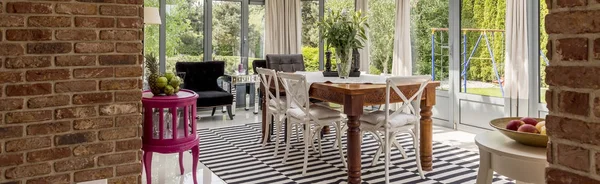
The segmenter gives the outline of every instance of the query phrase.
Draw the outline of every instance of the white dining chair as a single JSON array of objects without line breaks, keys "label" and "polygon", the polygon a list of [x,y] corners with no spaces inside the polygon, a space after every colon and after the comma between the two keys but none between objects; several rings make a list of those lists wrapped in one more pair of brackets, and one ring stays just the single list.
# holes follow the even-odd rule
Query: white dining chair
[{"label": "white dining chair", "polygon": [[[384,110],[372,112],[364,115],[360,118],[362,131],[373,134],[379,143],[379,147],[374,158],[372,165],[376,165],[383,150],[385,156],[385,181],[389,184],[389,170],[391,146],[393,145],[399,149],[404,158],[406,158],[406,154],[404,150],[398,142],[396,136],[401,133],[406,133],[410,134],[413,140],[413,146],[415,149],[415,154],[418,172],[421,178],[425,179],[421,166],[419,149],[420,147],[419,142],[420,136],[419,132],[420,128],[420,104],[422,95],[424,90],[431,78],[430,76],[403,76],[399,77],[389,77],[386,81],[386,93]],[[393,113],[390,109],[390,99],[392,95],[391,89],[404,102]],[[414,94],[409,98],[396,86],[401,85],[411,85],[409,84],[420,85],[417,91],[406,91]]]},{"label": "white dining chair", "polygon": [[[284,120],[287,107],[285,96],[280,96],[279,82],[276,71],[271,69],[259,68],[255,68],[260,77],[261,83],[265,89],[264,96],[266,102],[268,102],[268,107],[264,108],[266,112],[267,127],[265,128],[266,134],[263,135],[267,136],[270,135],[271,126],[273,126],[271,123],[274,117],[275,135],[275,144],[274,157],[278,154],[280,139],[280,132],[282,127],[281,125]],[[263,148],[267,144],[267,140],[265,137],[262,144]],[[271,86],[275,86],[275,95],[271,91]]]},{"label": "white dining chair", "polygon": [[286,163],[290,148],[291,125],[299,125],[300,128],[304,127],[303,135],[304,147],[304,160],[302,174],[305,175],[307,170],[308,162],[309,146],[312,146],[316,152],[314,142],[316,138],[319,145],[319,155],[322,155],[322,149],[320,133],[324,126],[332,125],[336,127],[336,141],[342,163],[346,168],[345,157],[342,150],[341,136],[343,132],[342,127],[344,119],[339,111],[320,105],[311,104],[309,100],[308,87],[305,76],[300,74],[286,73],[279,72],[278,75],[281,80],[285,90],[287,98],[286,98],[288,107],[295,106],[295,108],[288,108],[286,112],[286,116],[288,120],[286,131],[288,131],[286,139],[286,146],[283,163]]}]

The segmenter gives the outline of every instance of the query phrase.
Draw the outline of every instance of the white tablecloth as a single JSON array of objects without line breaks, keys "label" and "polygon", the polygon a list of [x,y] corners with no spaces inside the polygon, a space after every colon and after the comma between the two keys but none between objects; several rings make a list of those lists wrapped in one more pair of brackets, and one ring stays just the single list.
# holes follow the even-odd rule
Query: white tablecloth
[{"label": "white tablecloth", "polygon": [[349,84],[385,84],[386,82],[387,76],[375,75],[365,74],[361,74],[360,77],[350,77],[346,79],[342,79],[338,77],[324,77],[322,72],[301,72],[299,71],[294,73],[306,75],[305,76],[309,87],[312,83],[319,82],[344,83]]}]

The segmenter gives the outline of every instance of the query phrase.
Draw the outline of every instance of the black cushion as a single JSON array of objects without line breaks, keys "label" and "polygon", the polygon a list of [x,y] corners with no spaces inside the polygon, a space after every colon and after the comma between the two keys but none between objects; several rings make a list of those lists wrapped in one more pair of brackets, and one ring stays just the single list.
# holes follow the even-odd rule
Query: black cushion
[{"label": "black cushion", "polygon": [[200,96],[197,100],[197,106],[200,107],[207,107],[218,106],[231,105],[233,101],[233,95],[229,93],[222,91],[197,91],[199,92],[195,92]]},{"label": "black cushion", "polygon": [[254,60],[252,63],[253,71],[254,69],[254,74],[258,74],[257,70],[255,69],[260,68],[267,68],[267,64],[266,60]]},{"label": "black cushion", "polygon": [[197,92],[206,91],[225,91],[221,89],[217,83],[217,79],[222,76],[224,76],[225,62],[221,61],[206,61],[202,62],[176,62],[176,72],[186,72],[184,83],[184,88],[192,90]]},{"label": "black cushion", "polygon": [[274,54],[267,54],[266,57],[267,64],[266,68],[277,70],[275,71],[292,72],[301,71],[305,71],[305,67],[303,59],[303,56],[300,54],[290,54],[286,55]]}]

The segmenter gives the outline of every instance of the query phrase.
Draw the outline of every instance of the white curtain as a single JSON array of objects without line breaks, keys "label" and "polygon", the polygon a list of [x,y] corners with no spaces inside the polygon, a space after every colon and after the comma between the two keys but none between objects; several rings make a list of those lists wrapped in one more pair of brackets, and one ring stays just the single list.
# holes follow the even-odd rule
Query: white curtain
[{"label": "white curtain", "polygon": [[301,53],[301,29],[300,0],[266,0],[266,7],[265,46],[265,54],[297,54]]},{"label": "white curtain", "polygon": [[[369,73],[370,63],[370,38],[368,38],[363,48],[359,49],[360,59],[360,71],[364,72]],[[362,14],[368,16],[369,9],[368,6],[368,0],[356,0],[356,10],[362,12]],[[369,32],[368,28],[366,28],[365,32],[367,36],[368,37],[369,37]]]},{"label": "white curtain", "polygon": [[412,60],[411,53],[410,30],[410,0],[396,0],[395,32],[394,39],[394,45],[393,58],[392,69],[391,73],[395,76],[408,76],[412,75]]},{"label": "white curtain", "polygon": [[505,77],[505,81],[504,85],[505,97],[509,97],[513,99],[528,99],[528,88],[529,84],[528,73],[528,51],[527,30],[526,1],[518,0],[507,0],[506,15],[506,38]]}]

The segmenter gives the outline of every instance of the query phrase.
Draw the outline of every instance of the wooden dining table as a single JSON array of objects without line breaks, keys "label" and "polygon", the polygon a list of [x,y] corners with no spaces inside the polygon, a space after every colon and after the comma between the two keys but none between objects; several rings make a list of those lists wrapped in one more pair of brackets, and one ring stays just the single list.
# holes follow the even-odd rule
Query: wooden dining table
[{"label": "wooden dining table", "polygon": [[[343,111],[347,116],[347,153],[348,175],[348,183],[361,183],[361,150],[360,117],[363,113],[364,106],[380,105],[385,104],[385,90],[386,86],[382,84],[344,84],[319,82],[317,83],[312,83],[309,90],[309,97],[321,101],[339,104],[343,106]],[[432,170],[432,108],[436,102],[436,87],[440,86],[440,82],[436,81],[431,81],[426,87],[422,96],[420,108],[420,151],[421,163],[423,170],[428,171]],[[418,89],[421,84],[404,84],[397,87],[407,96],[412,96]],[[263,138],[270,136],[264,134],[266,125],[266,111],[262,111]],[[390,103],[402,102],[401,98],[395,94],[391,96]],[[261,102],[263,108],[266,107],[264,99]],[[265,90],[261,85],[261,91]]]}]

